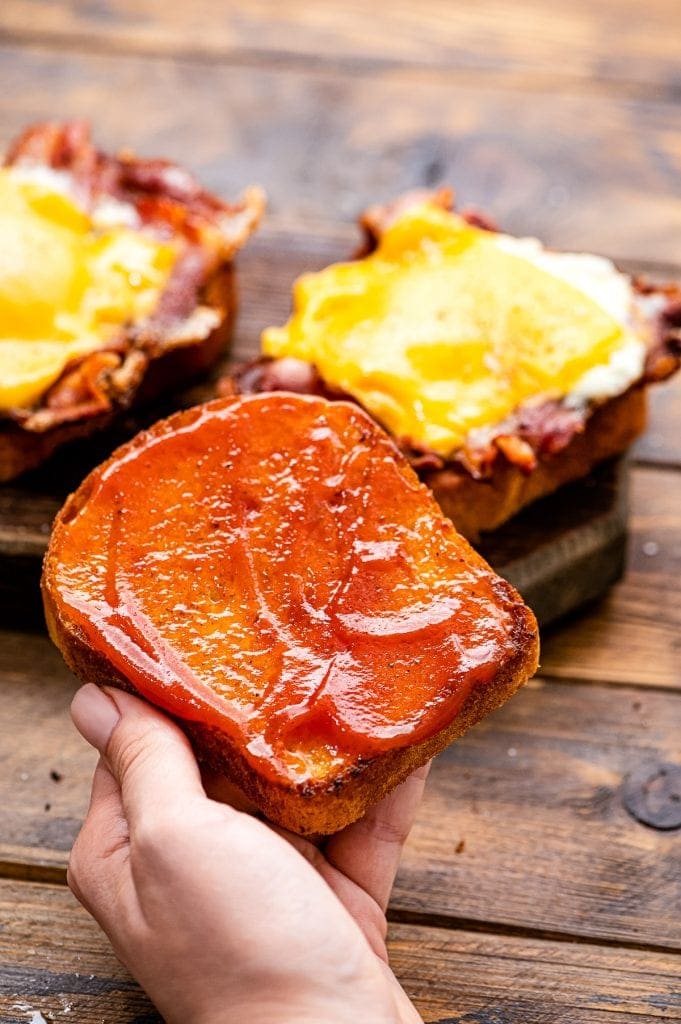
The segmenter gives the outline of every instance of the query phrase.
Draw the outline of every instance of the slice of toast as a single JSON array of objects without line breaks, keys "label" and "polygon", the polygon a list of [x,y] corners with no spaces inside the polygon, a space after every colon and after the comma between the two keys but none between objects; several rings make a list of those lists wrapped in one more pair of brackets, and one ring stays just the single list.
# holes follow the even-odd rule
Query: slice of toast
[{"label": "slice of toast", "polygon": [[193,741],[198,756],[237,785],[270,820],[300,834],[327,834],[340,830],[453,739],[507,699],[537,669],[538,639],[535,618],[509,583],[499,578],[456,532],[389,438],[356,405],[280,393],[239,399],[220,399],[161,421],[118,450],[83,482],[58,515],[44,565],[42,587],[49,631],[73,671],[85,681],[122,687],[155,703],[177,719]]},{"label": "slice of toast", "polygon": [[[551,253],[532,240],[502,236],[488,219],[475,213],[452,214],[452,193],[445,189],[435,193],[410,193],[391,205],[370,208],[360,219],[366,241],[354,260],[302,277],[294,286],[293,316],[283,328],[268,329],[262,337],[266,355],[219,382],[220,394],[255,394],[281,389],[359,402],[388,430],[459,531],[472,540],[501,525],[529,503],[586,474],[601,461],[624,451],[645,427],[646,385],[669,376],[678,368],[681,351],[681,286],[657,286],[624,276],[608,261],[586,255]],[[471,400],[480,412],[481,384],[493,394],[496,386],[526,376],[527,360],[515,357],[542,324],[548,329],[538,361],[541,386],[501,412],[494,405],[471,426],[472,418],[456,438],[450,426],[466,415]],[[568,385],[545,369],[544,362],[570,374],[571,359],[557,359],[567,329],[568,341],[578,339],[591,315],[597,320],[605,310],[612,319],[599,327],[601,342],[612,327],[620,327],[626,344],[607,355],[594,346],[593,364]],[[498,273],[486,272],[487,263],[482,259],[472,282],[484,281],[484,288],[467,293],[455,271],[446,279],[451,294],[463,294],[469,305],[453,302],[437,285],[444,273],[441,259],[450,225],[456,228],[463,253],[481,242]],[[507,292],[499,252],[535,267],[539,285],[527,271],[520,279],[526,286]],[[408,290],[391,284],[390,271],[407,274],[411,266],[424,267],[416,308]],[[482,338],[461,345],[479,315],[492,341],[477,367]],[[572,289],[562,294],[546,286],[546,272]],[[533,304],[535,284],[553,303],[543,309]],[[430,438],[409,433],[406,423],[428,434]],[[498,300],[501,311],[497,318],[488,314]],[[430,424],[427,409],[435,410],[439,418]],[[444,430],[451,442],[435,443]],[[424,285],[433,280],[433,295]]]},{"label": "slice of toast", "polygon": [[233,258],[257,225],[264,205],[263,193],[251,187],[239,203],[228,204],[205,192],[189,173],[167,161],[141,159],[126,151],[114,157],[97,150],[91,142],[88,126],[80,122],[38,124],[26,130],[10,149],[4,164],[18,179],[67,197],[93,223],[93,239],[118,224],[175,248],[175,262],[153,310],[139,320],[127,321],[91,350],[68,359],[58,376],[28,403],[0,408],[0,482],[9,480],[45,461],[56,449],[67,442],[106,428],[123,411],[174,389],[209,369],[229,344],[236,307]]}]

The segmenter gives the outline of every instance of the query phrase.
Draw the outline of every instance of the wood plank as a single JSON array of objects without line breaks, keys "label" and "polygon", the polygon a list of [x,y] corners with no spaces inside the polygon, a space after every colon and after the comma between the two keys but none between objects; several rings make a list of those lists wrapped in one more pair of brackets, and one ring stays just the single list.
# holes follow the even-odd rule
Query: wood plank
[{"label": "wood plank", "polygon": [[[678,878],[681,831],[666,833],[643,826],[624,809],[621,788],[626,775],[643,765],[681,763],[681,695],[640,689],[578,686],[537,681],[452,747],[436,762],[417,824],[408,845],[393,901],[393,910],[659,946],[681,949],[681,918],[669,912]],[[0,682],[0,701],[5,716],[3,766],[0,789],[4,826],[0,842],[0,862],[6,873],[22,874],[29,865],[32,877],[62,878],[68,852],[86,807],[95,755],[77,737],[68,720],[68,705],[75,683],[46,637],[0,633],[0,662],[13,667]]]},{"label": "wood plank", "polygon": [[679,629],[681,610],[679,606],[679,576],[630,571],[608,596],[591,609],[587,609],[548,631],[543,638],[542,655],[542,672],[549,677],[616,684],[630,684],[679,689],[681,685],[681,649]]},{"label": "wood plank", "polygon": [[681,539],[679,513],[681,506],[681,473],[638,467],[631,475],[631,526],[628,573],[604,600],[544,634],[541,660],[542,672],[549,676],[616,683],[631,683],[680,689],[681,685],[681,607],[679,600],[679,575],[681,571]]},{"label": "wood plank", "polygon": [[608,593],[611,587],[622,578],[626,565],[629,514],[628,491],[629,466],[626,457],[604,462],[585,477],[534,503],[493,532],[483,537],[476,547],[493,568],[513,585],[532,609],[542,630],[568,614],[588,606]]},{"label": "wood plank", "polygon": [[[426,1021],[435,1024],[496,1024],[602,1024],[611,1020],[626,1024],[681,1019],[681,1004],[678,991],[678,960],[664,954],[392,924],[389,935],[389,950],[395,972]],[[103,934],[65,888],[0,882],[0,1023],[17,1024],[40,1012],[46,1020],[58,1020],[67,1014],[82,1024],[152,1024],[159,1020],[148,1000],[115,958]]]},{"label": "wood plank", "polygon": [[681,998],[678,988],[678,957],[568,943],[561,943],[428,928],[415,929],[392,925],[389,935],[390,959],[397,976],[427,1022],[434,1024],[604,1024],[608,1021],[633,1024],[681,1018]]},{"label": "wood plank", "polygon": [[457,186],[462,202],[485,207],[511,232],[539,233],[549,244],[653,261],[678,261],[681,209],[678,181],[681,168],[681,108],[678,104],[612,97],[470,85],[430,75],[383,70],[351,75],[330,69],[233,67],[194,61],[71,53],[67,61],[59,54],[29,47],[0,49],[0,142],[4,143],[28,121],[58,115],[92,118],[97,125],[97,138],[107,146],[131,145],[146,154],[165,154],[194,166],[208,186],[231,195],[252,180],[264,185],[270,196],[270,223],[298,228],[351,220],[364,206],[411,188],[445,181]]},{"label": "wood plank", "polygon": [[408,64],[468,71],[541,78],[554,83],[568,81],[631,83],[643,87],[650,83],[672,91],[681,85],[676,39],[681,28],[678,6],[671,0],[658,0],[645,6],[635,0],[609,0],[595,4],[582,0],[548,9],[540,0],[526,0],[509,6],[495,0],[453,5],[445,0],[425,0],[416,7],[407,0],[392,2],[388,13],[384,6],[334,1],[313,5],[301,0],[286,0],[275,8],[265,0],[252,0],[246,5],[217,7],[209,0],[199,0],[190,7],[180,4],[158,4],[157,0],[110,0],[105,4],[77,4],[47,0],[3,0],[4,29],[23,38],[37,36],[54,44],[74,43],[86,47],[117,47],[135,51],[171,54],[195,52],[217,59],[257,59],[346,63],[354,68],[379,63]]}]

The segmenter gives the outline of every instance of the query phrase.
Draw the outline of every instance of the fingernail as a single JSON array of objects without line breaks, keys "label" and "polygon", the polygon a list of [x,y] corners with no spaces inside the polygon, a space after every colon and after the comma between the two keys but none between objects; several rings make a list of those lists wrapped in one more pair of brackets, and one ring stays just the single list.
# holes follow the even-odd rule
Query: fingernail
[{"label": "fingernail", "polygon": [[71,705],[71,715],[77,729],[86,740],[102,754],[106,751],[112,732],[120,718],[120,712],[112,699],[94,684],[86,684],[76,693]]}]

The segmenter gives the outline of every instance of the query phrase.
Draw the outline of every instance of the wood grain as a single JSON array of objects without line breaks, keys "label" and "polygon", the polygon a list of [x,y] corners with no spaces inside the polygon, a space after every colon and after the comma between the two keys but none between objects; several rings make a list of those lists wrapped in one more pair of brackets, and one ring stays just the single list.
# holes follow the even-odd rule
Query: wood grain
[{"label": "wood grain", "polygon": [[447,182],[457,187],[463,203],[486,207],[511,233],[539,233],[549,244],[644,260],[678,262],[681,227],[681,195],[677,186],[681,172],[681,106],[670,102],[490,87],[384,70],[351,75],[331,69],[207,66],[200,60],[178,60],[72,53],[67,57],[37,48],[0,49],[0,142],[4,143],[28,121],[48,117],[79,116],[94,120],[99,141],[111,147],[130,145],[149,155],[164,154],[194,166],[208,187],[230,196],[254,180],[265,187],[270,197],[270,225],[309,226],[350,221],[365,205],[392,197],[410,187]]},{"label": "wood grain", "polygon": [[[678,961],[669,955],[437,929],[392,924],[389,935],[390,959],[399,978],[427,1022],[438,1024],[498,1024],[601,1024],[610,1020],[625,1024],[681,1019],[681,1004],[678,991]],[[154,1024],[161,1021],[148,1000],[114,956],[104,935],[66,889],[47,885],[20,884],[0,881],[0,1021],[4,1024],[18,1024],[39,1011],[47,1020],[59,1020],[67,1014],[80,1024],[101,1024],[104,1015],[118,1024]]]},{"label": "wood grain", "polygon": [[0,1023],[7,1024],[42,1020],[34,1015],[41,1014],[46,1021],[74,1020],[81,1024],[100,1024],[104,1020],[125,1024],[161,1024],[161,1019],[144,994],[115,957],[106,939],[94,922],[65,887],[1,881],[0,886]]},{"label": "wood grain", "polygon": [[[559,933],[681,948],[681,920],[668,912],[671,887],[678,882],[681,831],[660,834],[633,820],[623,805],[621,788],[626,775],[640,765],[654,762],[681,763],[681,694],[556,683],[537,681],[453,746],[436,761],[416,827],[409,842],[392,903],[395,912],[437,916]],[[76,684],[47,639],[35,634],[0,633],[0,662],[14,666],[1,686],[5,716],[4,769],[0,782],[4,826],[0,842],[0,864],[7,874],[62,880],[69,849],[86,807],[95,757],[70,726],[67,707]]]},{"label": "wood grain", "polygon": [[97,760],[96,755],[82,740],[70,722],[68,708],[78,683],[66,668],[58,651],[43,634],[2,631],[0,635],[0,701],[3,715],[0,788],[3,824],[0,834],[0,874],[20,874],[64,881],[64,870],[69,851],[87,808],[92,774]]},{"label": "wood grain", "polygon": [[645,5],[633,0],[602,0],[597,5],[584,0],[549,8],[539,0],[525,0],[511,5],[494,0],[471,4],[452,4],[444,0],[426,0],[416,6],[405,0],[373,5],[338,0],[312,5],[302,0],[286,0],[275,7],[263,0],[236,7],[200,0],[190,6],[175,4],[160,5],[154,0],[112,0],[105,4],[77,4],[47,0],[4,0],[2,18],[5,29],[24,39],[37,37],[51,44],[120,49],[166,54],[199,53],[216,60],[266,60],[271,63],[302,61],[357,67],[385,64],[404,67],[410,65],[506,77],[507,81],[536,79],[543,88],[610,83],[619,89],[652,87],[674,93],[681,83],[676,38],[681,28],[678,5],[671,0],[659,0]]},{"label": "wood grain", "polygon": [[420,927],[416,929],[393,925],[388,936],[391,962],[401,982],[427,1021],[433,1024],[604,1024],[609,1021],[632,1024],[681,1018],[681,996],[678,983],[678,957],[568,943],[561,943]]}]

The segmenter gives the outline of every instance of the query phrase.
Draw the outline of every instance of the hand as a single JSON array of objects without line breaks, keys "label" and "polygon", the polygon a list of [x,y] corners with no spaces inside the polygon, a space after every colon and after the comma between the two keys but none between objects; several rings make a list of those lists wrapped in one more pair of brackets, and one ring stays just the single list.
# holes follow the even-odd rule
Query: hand
[{"label": "hand", "polygon": [[71,713],[78,730],[100,753],[89,810],[71,855],[68,877],[73,892],[104,929],[120,959],[141,984],[169,1024],[382,1024],[417,1024],[421,1019],[387,966],[385,910],[402,848],[420,799],[427,770],[421,769],[355,824],[318,846],[207,796],[192,749],[181,730],[160,711],[123,692],[86,685],[75,695]]}]

